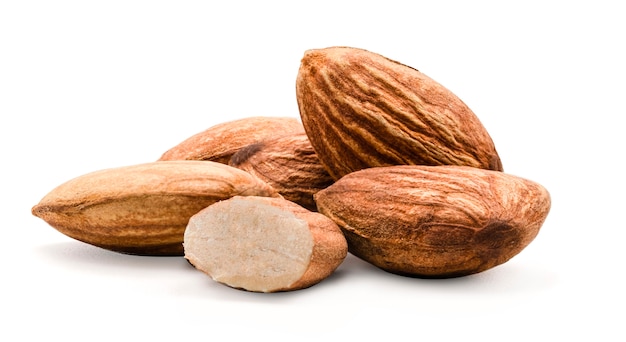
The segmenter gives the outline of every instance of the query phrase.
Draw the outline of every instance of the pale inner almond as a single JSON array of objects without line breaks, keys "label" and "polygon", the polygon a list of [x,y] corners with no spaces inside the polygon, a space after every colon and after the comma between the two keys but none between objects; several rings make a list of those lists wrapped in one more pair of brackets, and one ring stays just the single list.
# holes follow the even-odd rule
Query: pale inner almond
[{"label": "pale inner almond", "polygon": [[206,273],[214,280],[232,287],[258,292],[269,292],[288,287],[301,278],[309,265],[314,244],[313,237],[306,221],[299,219],[292,213],[252,199],[232,199],[211,205],[192,217],[189,222],[184,237],[185,257],[198,269]]}]

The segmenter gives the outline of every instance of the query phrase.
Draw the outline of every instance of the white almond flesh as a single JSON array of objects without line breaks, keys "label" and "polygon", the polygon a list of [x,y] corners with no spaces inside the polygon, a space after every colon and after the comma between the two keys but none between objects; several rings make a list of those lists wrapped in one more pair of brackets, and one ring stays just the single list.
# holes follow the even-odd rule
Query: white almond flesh
[{"label": "white almond flesh", "polygon": [[[190,219],[185,233],[184,242],[185,256],[194,267],[207,274],[214,280],[231,287],[256,292],[271,292],[291,290],[307,287],[324,279],[339,265],[347,253],[347,244],[338,226],[321,214],[311,212],[289,201],[279,198],[274,201],[268,201],[255,197],[246,198],[236,197],[216,203],[202,210]],[[323,253],[316,252],[317,244],[311,225],[321,219],[331,229],[323,228],[332,235],[332,246],[321,246]],[[307,220],[306,215],[314,215],[315,221]]]}]

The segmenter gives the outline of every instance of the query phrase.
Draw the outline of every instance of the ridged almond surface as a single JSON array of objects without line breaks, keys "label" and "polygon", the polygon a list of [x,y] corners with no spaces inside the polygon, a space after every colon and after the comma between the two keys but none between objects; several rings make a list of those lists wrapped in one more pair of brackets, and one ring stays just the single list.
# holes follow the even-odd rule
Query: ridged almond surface
[{"label": "ridged almond surface", "polygon": [[233,155],[229,165],[242,169],[258,177],[273,187],[286,199],[294,202],[312,211],[317,211],[313,195],[318,191],[327,187],[332,184],[333,180],[319,160],[306,134],[303,132],[279,137],[262,141],[243,148]]},{"label": "ridged almond surface", "polygon": [[230,199],[215,203],[191,217],[184,236],[185,256],[191,264],[217,281],[234,288],[257,292],[267,292],[290,291],[306,288],[318,283],[330,276],[347,255],[347,242],[340,229],[334,222],[324,215],[310,211],[286,199],[250,196],[246,197],[237,196]]},{"label": "ridged almond surface", "polygon": [[502,171],[502,165],[492,140],[485,128],[469,107],[450,91],[418,70],[365,50],[347,47],[307,50],[301,61],[296,84],[297,102],[304,127],[319,158],[334,179],[354,171],[370,167],[393,165],[460,165]]},{"label": "ridged almond surface", "polygon": [[106,249],[124,253],[144,255],[183,255],[183,239],[184,231],[190,217],[209,205],[236,195],[279,196],[270,186],[241,170],[218,163],[202,161],[163,161],[102,170],[82,175],[56,187],[32,208],[32,213],[69,237]]},{"label": "ridged almond surface", "polygon": [[524,249],[535,238],[548,214],[551,205],[549,193],[544,187],[532,181],[501,172],[461,166],[390,166],[366,169],[349,174],[315,195],[319,211],[334,220],[345,233],[351,253],[389,272],[411,276],[441,278],[462,276],[480,272],[504,263]]},{"label": "ridged almond surface", "polygon": [[200,160],[213,161],[228,164],[232,155],[241,148],[260,141],[280,135],[305,131],[299,119],[288,117],[272,117],[256,116],[224,122],[211,127],[188,138],[164,153],[159,159],[160,161],[173,160]]}]

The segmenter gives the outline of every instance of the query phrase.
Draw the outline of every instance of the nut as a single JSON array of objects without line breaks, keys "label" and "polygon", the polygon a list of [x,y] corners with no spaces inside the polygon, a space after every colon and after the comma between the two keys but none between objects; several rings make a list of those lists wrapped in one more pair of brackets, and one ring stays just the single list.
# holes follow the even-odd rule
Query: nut
[{"label": "nut", "polygon": [[549,194],[544,187],[534,182],[501,172],[461,166],[403,166],[374,167],[349,174],[315,195],[319,212],[329,217],[341,227],[347,239],[351,253],[390,273],[429,278],[444,278],[462,276],[481,272],[504,263],[520,252],[535,238],[548,214],[551,203]]},{"label": "nut", "polygon": [[275,189],[286,199],[294,202],[312,211],[317,211],[313,195],[318,191],[327,187],[332,184],[333,180],[319,160],[306,134],[302,132],[266,140],[243,148],[233,155],[229,165],[242,169],[256,176],[270,185]]},{"label": "nut", "polygon": [[432,79],[417,70],[368,51],[349,47],[332,47],[327,49],[308,50],[303,57],[297,77],[296,88],[297,100],[303,125],[320,160],[334,179],[355,171],[370,167],[393,165],[460,165],[502,171],[502,165],[492,140],[485,128],[473,112],[454,94]]},{"label": "nut", "polygon": [[309,211],[298,205],[282,198],[244,197],[237,196],[212,205],[192,216],[184,235],[184,244],[185,256],[194,267],[210,276],[216,281],[234,288],[257,292],[267,292],[290,291],[309,287],[320,282],[334,272],[347,255],[347,243],[340,229],[333,221],[321,214]]},{"label": "nut", "polygon": [[238,150],[243,147],[271,137],[298,132],[304,132],[302,125],[296,118],[286,117],[250,117],[217,124],[188,138],[164,153],[159,159],[160,161],[175,160],[200,160],[213,161],[228,164],[232,155]]},{"label": "nut", "polygon": [[190,217],[202,209],[218,201],[237,195],[280,196],[270,186],[241,170],[219,163],[200,161],[162,161],[103,170],[86,174],[73,179],[57,187],[47,194],[32,210],[33,215],[39,217],[65,235],[92,245],[119,252],[142,255],[183,255],[183,239],[184,231]]}]

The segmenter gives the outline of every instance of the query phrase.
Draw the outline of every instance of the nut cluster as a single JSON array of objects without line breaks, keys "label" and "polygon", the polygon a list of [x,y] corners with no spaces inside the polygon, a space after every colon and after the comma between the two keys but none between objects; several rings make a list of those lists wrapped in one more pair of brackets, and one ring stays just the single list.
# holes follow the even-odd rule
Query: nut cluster
[{"label": "nut cluster", "polygon": [[551,207],[549,191],[536,182],[505,173],[492,139],[475,114],[456,95],[418,70],[365,50],[345,46],[305,51],[296,80],[296,95],[300,118],[257,116],[221,123],[190,137],[170,149],[154,162],[102,170],[79,176],[51,190],[32,210],[33,214],[70,238],[113,251],[137,255],[184,256],[194,267],[222,284],[247,291],[262,292],[290,291],[310,287],[331,275],[345,258],[348,252],[390,273],[421,278],[445,278],[471,275],[501,265],[522,251],[536,237]]}]

